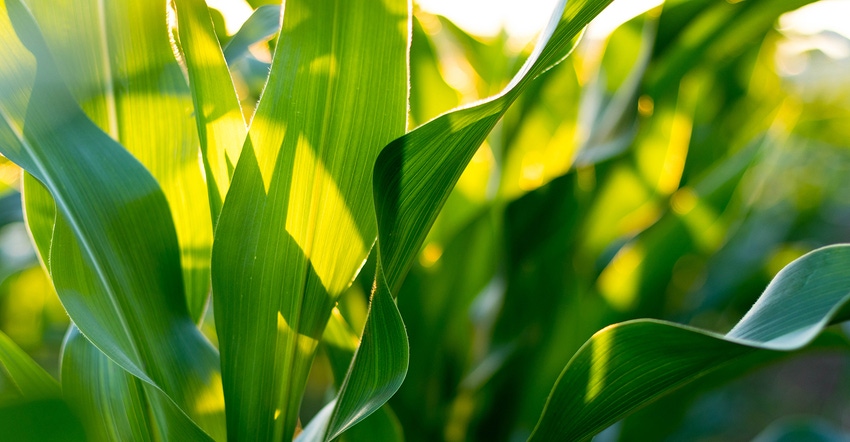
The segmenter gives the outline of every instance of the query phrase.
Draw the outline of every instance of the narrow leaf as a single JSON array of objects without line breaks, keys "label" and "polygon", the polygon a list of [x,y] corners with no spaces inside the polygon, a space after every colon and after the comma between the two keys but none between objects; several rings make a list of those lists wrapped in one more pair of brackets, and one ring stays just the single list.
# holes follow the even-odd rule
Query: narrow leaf
[{"label": "narrow leaf", "polygon": [[206,4],[200,0],[175,0],[179,26],[179,35],[184,58],[187,67],[195,110],[195,115],[207,180],[212,216],[216,222],[230,185],[230,179],[247,134],[247,129],[232,80],[216,37]]},{"label": "narrow leaf", "polygon": [[57,382],[40,366],[5,334],[0,331],[0,363],[22,397],[27,400],[54,398],[61,397],[61,391]]}]

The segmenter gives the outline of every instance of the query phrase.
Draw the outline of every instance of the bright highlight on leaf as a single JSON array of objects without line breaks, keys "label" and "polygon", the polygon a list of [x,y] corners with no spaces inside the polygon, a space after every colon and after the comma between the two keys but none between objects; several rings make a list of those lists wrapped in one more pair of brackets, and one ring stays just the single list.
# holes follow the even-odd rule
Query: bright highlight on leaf
[{"label": "bright highlight on leaf", "polygon": [[[830,434],[829,426],[761,421],[717,398],[748,427],[714,434],[690,421],[719,406],[699,403],[701,393],[748,370],[817,349],[847,350],[847,337],[828,326],[848,318],[850,248],[845,241],[848,95],[841,83],[841,34],[808,35],[776,25],[810,0],[749,2],[670,1],[614,29],[581,38],[613,0],[558,0],[534,43],[523,49],[505,32],[480,39],[408,0],[250,0],[238,30],[207,1],[0,0],[0,164],[0,416],[4,435],[15,440],[241,440],[318,442],[369,440],[588,440],[607,428],[606,437],[627,440]],[[21,195],[7,169],[23,168]],[[34,250],[19,251],[24,223]],[[783,388],[765,388],[781,399],[798,395]],[[819,380],[841,372],[809,367]]]}]

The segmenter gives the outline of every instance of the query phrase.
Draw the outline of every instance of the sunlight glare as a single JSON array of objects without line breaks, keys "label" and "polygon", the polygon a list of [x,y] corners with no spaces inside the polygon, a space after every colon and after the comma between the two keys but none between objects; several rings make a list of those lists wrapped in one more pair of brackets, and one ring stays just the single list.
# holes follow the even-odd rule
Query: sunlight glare
[{"label": "sunlight glare", "polygon": [[228,35],[232,35],[237,32],[245,21],[249,18],[253,11],[252,7],[244,0],[207,0],[208,6],[221,12],[224,17],[226,30]]}]

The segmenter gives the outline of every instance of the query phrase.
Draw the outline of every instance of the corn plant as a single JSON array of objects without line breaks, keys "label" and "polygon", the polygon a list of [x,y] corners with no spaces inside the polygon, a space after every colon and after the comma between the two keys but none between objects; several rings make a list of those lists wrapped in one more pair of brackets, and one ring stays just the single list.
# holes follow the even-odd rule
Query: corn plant
[{"label": "corn plant", "polygon": [[[556,223],[581,213],[578,205],[553,208],[545,190],[562,196],[577,175],[622,154],[633,142],[658,135],[637,130],[634,116],[640,90],[662,105],[686,110],[697,98],[670,94],[667,87],[687,81],[686,72],[729,23],[748,29],[770,28],[778,15],[806,1],[714,6],[706,1],[688,9],[695,31],[677,30],[692,43],[659,62],[650,56],[657,15],[641,21],[642,48],[604,106],[575,113],[595,117],[571,164],[545,173],[547,185],[534,191],[502,182],[498,196],[453,221],[440,210],[468,205],[451,192],[493,129],[507,132],[505,176],[510,176],[510,141],[521,136],[522,121],[570,71],[558,68],[578,44],[582,31],[611,0],[560,1],[530,54],[501,91],[483,100],[433,116],[410,69],[429,53],[410,46],[423,44],[408,1],[286,1],[281,7],[262,7],[225,48],[221,45],[205,2],[198,0],[162,2],[4,0],[0,17],[0,52],[7,63],[0,71],[0,152],[24,170],[23,202],[28,229],[42,264],[72,322],[62,347],[61,385],[0,333],[0,361],[15,389],[0,418],[13,439],[166,440],[401,440],[397,408],[407,423],[411,404],[392,399],[408,375],[428,378],[419,350],[442,351],[405,327],[404,312],[439,344],[459,330],[447,317],[465,308],[496,271],[487,265],[461,276],[469,251],[489,250],[485,232],[495,213],[504,217],[506,231],[529,224],[546,230],[547,222],[524,214],[550,214]],[[850,248],[837,244],[808,253],[782,269],[745,316],[726,334],[654,319],[628,320],[600,329],[559,366],[560,376],[542,379],[550,393],[526,435],[529,440],[585,440],[651,402],[706,375],[805,347],[829,324],[845,319]],[[512,265],[507,297],[492,338],[495,359],[520,363],[524,331],[504,317],[528,315],[554,334],[556,322],[517,297],[532,287]],[[273,57],[255,108],[242,107],[229,68],[252,43],[273,35]],[[697,198],[728,200],[725,184],[738,181],[754,149],[741,149],[710,179],[693,194],[659,186],[686,216]],[[320,345],[333,373],[335,395],[303,426],[298,414]],[[368,309],[357,328],[341,309],[352,282],[365,280],[370,291]],[[677,236],[646,232],[618,251],[620,258],[644,242],[674,240]],[[424,266],[440,235],[456,239]],[[215,343],[198,328],[211,308]],[[521,240],[508,246],[520,264],[526,250]],[[454,274],[428,281],[430,271]],[[405,295],[422,305],[405,308]],[[508,71],[491,67],[494,79]],[[405,282],[409,272],[420,285]]]}]

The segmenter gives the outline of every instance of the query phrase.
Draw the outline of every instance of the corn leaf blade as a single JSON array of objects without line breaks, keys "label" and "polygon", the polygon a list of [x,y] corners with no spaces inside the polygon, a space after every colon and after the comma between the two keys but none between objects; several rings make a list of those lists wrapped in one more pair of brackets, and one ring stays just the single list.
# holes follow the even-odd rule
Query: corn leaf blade
[{"label": "corn leaf blade", "polygon": [[753,352],[792,351],[806,346],[831,322],[846,319],[846,307],[850,294],[850,275],[846,270],[850,264],[850,245],[838,245],[818,249],[789,264],[776,276],[756,303],[739,323],[726,336],[673,323],[651,320],[637,320],[613,325],[598,332],[573,356],[556,383],[530,440],[586,440],[636,409],[700,377]]},{"label": "corn leaf blade", "polygon": [[158,390],[134,377],[109,359],[95,347],[72,325],[67,334],[63,346],[61,365],[64,397],[80,419],[86,431],[88,440],[96,441],[135,440],[141,441],[172,440],[211,441],[212,439],[197,427],[192,421]]},{"label": "corn leaf blade", "polygon": [[[3,3],[2,25],[4,50],[19,55],[27,53],[12,31],[12,27],[35,54],[38,64],[25,118],[15,114],[14,102],[3,100],[0,105],[3,120],[16,136],[18,143],[1,145],[2,153],[28,171],[46,187],[55,201],[58,213],[49,252],[50,274],[66,309],[84,334],[113,360],[138,378],[160,389],[176,404],[212,434],[221,436],[224,431],[219,415],[223,412],[219,382],[217,353],[195,327],[184,300],[179,248],[167,201],[150,173],[124,149],[94,125],[85,115],[64,85],[38,27],[25,7],[16,0]],[[27,79],[19,74],[4,77],[4,86],[15,90],[26,88]],[[198,404],[197,397],[207,397],[211,403]]]},{"label": "corn leaf blade", "polygon": [[570,2],[559,2],[548,25],[539,39],[534,51],[520,71],[501,93],[474,105],[445,113],[390,143],[382,152],[375,166],[374,191],[380,236],[379,243],[383,267],[392,293],[396,293],[438,213],[467,164],[498,121],[531,81],[564,59],[574,48],[583,29],[611,1],[607,0],[586,0]]},{"label": "corn leaf blade", "polygon": [[395,0],[386,2],[287,1],[268,82],[254,116],[217,227],[213,251],[213,281],[216,321],[221,351],[230,438],[291,439],[297,423],[297,412],[309,368],[337,296],[349,285],[366,258],[376,236],[371,193],[371,168],[381,148],[405,130],[407,95],[407,2]]},{"label": "corn leaf blade", "polygon": [[177,0],[176,7],[180,44],[188,73],[190,86],[195,109],[195,115],[203,161],[205,166],[211,211],[214,223],[217,219],[229,188],[231,176],[247,134],[247,129],[230,74],[215,33],[205,2],[198,0]]},{"label": "corn leaf blade", "polygon": [[191,316],[197,323],[205,307],[210,284],[209,265],[212,237],[212,225],[206,184],[199,163],[198,137],[192,113],[192,98],[184,76],[171,48],[164,5],[154,2],[121,1],[117,2],[26,0],[27,4],[41,30],[52,57],[67,87],[88,117],[135,156],[154,176],[165,194],[177,229],[186,299]]},{"label": "corn leaf blade", "polygon": [[344,383],[333,403],[334,411],[323,410],[307,428],[325,428],[304,436],[306,441],[318,436],[321,440],[330,440],[374,412],[399,389],[407,370],[409,350],[403,322],[393,298],[417,254],[430,228],[456,182],[478,148],[507,109],[532,80],[564,59],[575,46],[583,29],[610,1],[591,1],[559,2],[531,57],[501,94],[472,106],[451,111],[436,118],[395,140],[383,149],[375,165],[373,190],[378,224],[378,274],[372,302],[361,342]]},{"label": "corn leaf blade", "polygon": [[223,51],[227,64],[232,64],[248,52],[249,47],[254,44],[269,38],[276,34],[280,30],[281,10],[281,5],[262,5],[256,9],[237,32],[232,37],[223,48]]}]

